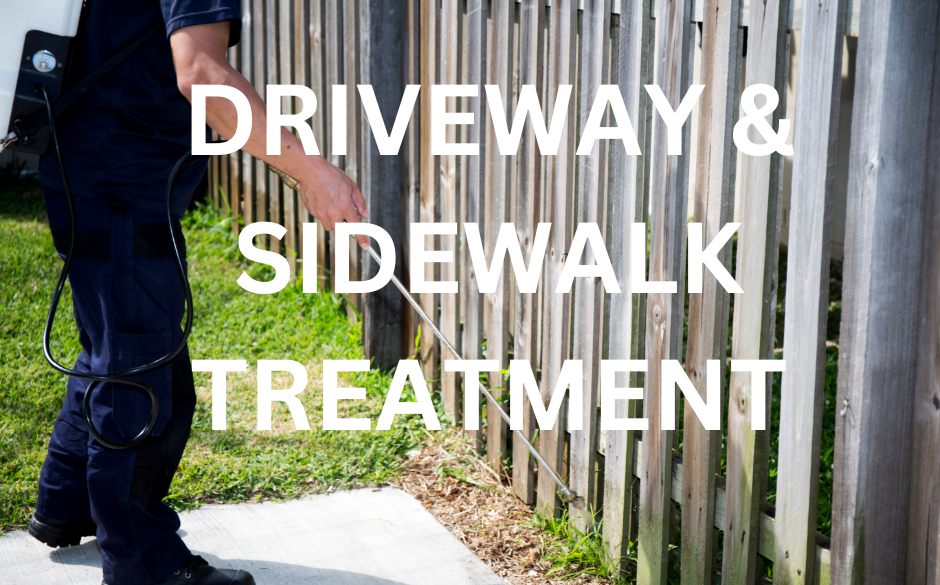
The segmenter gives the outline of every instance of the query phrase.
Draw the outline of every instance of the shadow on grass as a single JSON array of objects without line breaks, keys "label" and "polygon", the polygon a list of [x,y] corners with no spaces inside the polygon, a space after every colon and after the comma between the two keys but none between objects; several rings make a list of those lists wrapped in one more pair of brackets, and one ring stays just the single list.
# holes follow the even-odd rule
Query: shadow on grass
[{"label": "shadow on grass", "polygon": [[45,222],[46,214],[42,192],[42,186],[38,179],[30,177],[22,178],[12,178],[8,176],[0,168],[0,217],[17,221],[34,221]]}]

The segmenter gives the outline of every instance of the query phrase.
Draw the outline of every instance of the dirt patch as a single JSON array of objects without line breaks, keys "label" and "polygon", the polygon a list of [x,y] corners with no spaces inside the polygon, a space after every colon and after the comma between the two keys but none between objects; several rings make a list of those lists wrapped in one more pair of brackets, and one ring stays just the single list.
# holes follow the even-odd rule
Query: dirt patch
[{"label": "dirt patch", "polygon": [[552,566],[540,556],[546,541],[555,537],[539,530],[535,524],[533,511],[512,495],[506,478],[500,478],[476,456],[465,442],[457,440],[434,443],[412,454],[400,479],[389,484],[411,494],[444,526],[510,585],[559,584],[613,584],[609,579],[584,575],[566,580],[555,574],[546,577]]}]

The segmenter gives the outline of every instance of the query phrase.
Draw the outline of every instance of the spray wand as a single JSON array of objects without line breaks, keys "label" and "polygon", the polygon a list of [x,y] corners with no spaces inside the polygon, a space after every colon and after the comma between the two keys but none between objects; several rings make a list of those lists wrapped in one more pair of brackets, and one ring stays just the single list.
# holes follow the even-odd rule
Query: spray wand
[{"label": "spray wand", "polygon": [[[558,493],[562,500],[578,508],[584,507],[584,498],[571,489],[548,463],[520,430],[513,430],[515,436],[520,439],[539,464],[541,470],[547,473],[558,487]],[[397,277],[392,273],[391,281],[448,351],[460,361],[464,359],[433,322]],[[478,379],[478,385],[481,392],[499,413],[501,417],[507,424],[512,423],[509,416],[490,392]],[[280,177],[283,183],[293,190],[297,190],[299,182],[282,171],[268,164],[269,169]],[[382,263],[381,258],[371,245],[366,250],[381,268]]]}]

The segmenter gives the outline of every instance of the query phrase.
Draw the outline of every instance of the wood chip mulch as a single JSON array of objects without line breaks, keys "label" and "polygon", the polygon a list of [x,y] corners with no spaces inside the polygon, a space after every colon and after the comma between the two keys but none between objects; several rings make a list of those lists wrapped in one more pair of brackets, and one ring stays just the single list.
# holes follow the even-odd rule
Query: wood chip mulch
[{"label": "wood chip mulch", "polygon": [[565,580],[556,574],[545,576],[551,569],[550,563],[541,557],[545,542],[554,536],[541,531],[533,524],[534,516],[531,509],[513,496],[507,480],[500,477],[476,455],[465,441],[436,442],[410,454],[410,458],[399,479],[387,484],[413,496],[444,526],[510,585],[558,584],[581,585],[592,583],[608,585],[613,581],[598,577],[584,575]]}]

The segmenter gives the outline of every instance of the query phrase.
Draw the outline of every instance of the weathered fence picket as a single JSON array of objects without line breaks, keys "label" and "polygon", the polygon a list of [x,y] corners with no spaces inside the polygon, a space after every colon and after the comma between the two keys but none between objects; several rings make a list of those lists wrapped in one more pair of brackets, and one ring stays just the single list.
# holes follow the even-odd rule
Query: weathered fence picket
[{"label": "weathered fence picket", "polygon": [[[420,96],[410,119],[400,154],[402,159],[404,178],[402,211],[404,216],[402,228],[402,250],[410,250],[411,233],[410,224],[419,221],[420,159],[422,104]],[[420,0],[407,0],[406,6],[403,49],[405,83],[409,85],[420,85],[421,81],[420,14]],[[402,339],[404,353],[416,353],[415,341],[418,326],[416,313],[408,304],[402,315]],[[402,262],[403,282],[410,282],[410,262]]]},{"label": "weathered fence picket", "polygon": [[[600,279],[579,279],[573,284],[574,306],[572,313],[572,357],[582,361],[583,410],[580,430],[572,429],[570,435],[570,459],[569,476],[571,488],[586,497],[588,504],[580,509],[571,506],[569,512],[576,527],[583,530],[594,523],[590,508],[593,501],[596,477],[597,391],[597,372],[602,324],[603,286]],[[581,45],[579,69],[579,99],[582,104],[593,104],[601,86],[608,83],[609,34],[610,0],[585,0],[582,14]],[[590,152],[577,157],[577,224],[591,223],[604,227],[603,215],[605,210],[602,181],[606,178],[606,140],[593,143]],[[580,258],[573,258],[583,264],[594,264],[597,252],[587,243]],[[592,108],[583,107],[580,112],[580,127],[584,128]]]},{"label": "weathered fence picket", "polygon": [[[486,130],[483,241],[487,257],[492,258],[500,225],[509,222],[510,169],[508,158],[500,155],[492,129],[492,110],[487,106]],[[510,0],[495,0],[491,3],[488,39],[487,84],[498,86],[504,112],[508,120],[513,116],[511,87],[514,1]],[[503,265],[495,292],[484,294],[484,325],[487,359],[496,360],[501,368],[508,367],[509,302],[512,288],[508,262]],[[507,447],[508,428],[492,404],[487,403],[487,461],[498,474],[503,472],[503,454]],[[503,396],[504,376],[497,374],[489,374],[489,386],[495,397]]]},{"label": "weathered fence picket", "polygon": [[[291,55],[293,51],[291,35],[294,16],[291,3],[282,1],[277,7],[277,32],[276,36],[277,48],[276,68],[278,83],[288,85],[294,83]],[[292,273],[296,274],[298,245],[297,236],[299,223],[295,214],[296,206],[296,192],[278,183],[277,187],[280,192],[281,210],[279,215],[275,215],[278,221],[282,221],[287,231],[283,240],[284,249]],[[281,106],[286,111],[292,111],[294,106],[292,98],[283,98]]]},{"label": "weathered fence picket", "polygon": [[[236,221],[231,222],[232,228],[236,233],[238,229],[238,220],[242,215],[241,203],[242,181],[240,174],[242,152],[238,151],[221,159],[220,163],[228,172],[227,189],[219,196],[226,199],[222,207],[228,209],[231,215]],[[237,69],[241,62],[241,55],[244,51],[237,45],[230,49],[228,56],[230,65]]]},{"label": "weathered fence picket", "polygon": [[[252,0],[252,9],[251,30],[253,49],[249,54],[253,57],[252,68],[252,82],[256,90],[263,98],[265,94],[266,81],[265,72],[266,63],[265,36],[265,24],[266,18],[264,0]],[[268,174],[263,162],[258,159],[252,159],[254,163],[253,167],[253,183],[249,192],[254,193],[254,221],[268,221]],[[256,244],[266,248],[267,240],[264,236],[256,238]]]},{"label": "weathered fence picket", "polygon": [[[646,319],[636,319],[640,303],[630,284],[631,232],[634,223],[644,223],[646,172],[645,156],[629,155],[623,143],[615,142],[610,145],[611,181],[608,205],[608,234],[613,265],[622,293],[610,296],[609,309],[608,359],[626,360],[638,358],[639,329]],[[633,470],[635,430],[609,430],[604,433],[605,473],[603,505],[603,534],[608,546],[610,560],[617,568],[626,568],[628,551],[625,545],[630,542],[636,519],[633,511],[635,486]],[[618,25],[613,29],[616,49],[616,84],[625,99],[626,112],[637,133],[639,143],[644,143],[647,131],[645,110],[649,105],[642,87],[647,80],[648,48],[650,19],[648,2],[621,2]],[[637,418],[637,401],[620,400],[616,403],[614,413],[617,418]],[[629,387],[637,387],[636,376],[628,376],[627,380]]]},{"label": "weathered fence picket", "polygon": [[[531,257],[537,226],[541,217],[541,156],[537,154],[534,132],[531,123],[527,123],[521,136],[518,159],[516,215],[514,223],[523,258],[528,262]],[[537,0],[522,0],[519,29],[520,77],[521,84],[534,86],[538,91],[539,103],[544,103],[541,87],[543,44],[541,40],[543,14],[545,10],[544,2]],[[515,288],[514,293],[513,359],[528,361],[534,373],[538,365],[538,293],[524,293]],[[513,488],[515,495],[528,504],[533,503],[535,491],[534,460],[530,455],[527,448],[518,437],[513,436]],[[536,425],[527,396],[523,405],[523,434],[531,440]],[[512,119],[507,117],[507,126],[511,128]]]},{"label": "weathered fence picket", "polygon": [[[546,157],[544,220],[552,224],[543,277],[543,313],[546,323],[542,328],[541,363],[542,373],[540,391],[545,404],[550,403],[564,360],[569,359],[571,301],[569,292],[558,294],[554,293],[571,240],[573,197],[568,196],[572,190],[574,171],[573,161],[575,146],[575,96],[573,92],[568,102],[566,123],[561,130],[558,151],[554,157]],[[549,27],[547,87],[547,107],[550,112],[557,111],[559,86],[575,84],[578,8],[575,0],[552,2],[549,15]],[[560,473],[564,473],[565,453],[565,430],[567,426],[567,410],[563,402],[554,428],[540,430],[538,447],[541,455]],[[555,486],[549,481],[539,481],[537,488],[536,511],[552,519],[561,509]]]},{"label": "weathered fence picket", "polygon": [[[311,70],[310,61],[313,57],[313,24],[311,20],[311,7],[300,0],[293,0],[292,5],[292,14],[287,24],[291,34],[291,42],[287,51],[288,59],[292,59],[292,79],[294,84],[309,87],[311,83]],[[306,210],[299,193],[291,191],[294,199],[295,223],[302,228],[297,230],[295,250],[300,250],[297,256],[299,268],[304,272],[308,267],[312,270],[317,269],[314,265],[316,258],[306,259],[304,255],[304,231],[301,224],[314,221]],[[319,106],[310,122],[318,148],[322,148],[321,128],[317,115],[320,111]],[[292,113],[300,112],[302,102],[297,98],[293,98]],[[308,259],[310,263],[305,264]]]},{"label": "weathered fence picket", "polygon": [[[737,96],[740,80],[741,51],[739,45],[741,34],[737,24],[740,8],[740,0],[706,0],[704,12],[710,16],[702,22],[702,66],[700,83],[705,86],[701,97],[699,119],[693,221],[702,224],[702,247],[715,238],[723,227],[733,219],[736,150],[731,139],[733,126],[737,119]],[[716,475],[719,471],[722,437],[721,430],[706,430],[687,402],[684,414],[683,458],[684,474],[681,534],[682,582],[688,584],[711,582],[715,553],[714,532],[714,510]],[[704,402],[707,360],[720,360],[723,382],[727,349],[727,320],[730,297],[711,273],[702,274],[702,294],[689,294],[688,335],[685,370]],[[723,266],[730,269],[731,245],[729,241],[717,255]],[[721,388],[720,401],[725,404],[725,388]],[[690,506],[686,502],[701,502]]]},{"label": "weathered fence picket", "polygon": [[[610,565],[628,571],[629,542],[637,542],[638,583],[665,583],[680,562],[683,583],[758,583],[770,560],[775,583],[830,583],[830,543],[816,528],[829,263],[837,142],[847,139],[839,125],[843,35],[860,36],[853,127],[838,406],[833,525],[832,582],[897,579],[936,584],[940,578],[939,516],[933,503],[940,494],[940,409],[936,408],[939,247],[933,228],[939,220],[937,153],[936,78],[940,78],[935,1],[863,3],[859,0],[410,0],[399,4],[372,0],[242,0],[242,37],[228,58],[263,96],[266,84],[300,84],[313,88],[319,105],[310,121],[322,155],[345,170],[363,189],[372,217],[396,241],[397,275],[409,283],[411,227],[416,222],[458,223],[458,233],[427,236],[425,247],[455,252],[452,263],[428,263],[422,269],[425,281],[457,281],[459,293],[421,293],[420,304],[465,358],[494,360],[505,370],[511,358],[529,362],[546,405],[553,397],[564,360],[581,359],[584,405],[580,429],[568,428],[567,396],[553,429],[538,429],[527,398],[522,427],[551,466],[585,499],[584,507],[567,509],[575,526],[586,531],[602,519]],[[790,200],[788,279],[783,348],[774,347],[784,165],[782,155],[739,157],[732,138],[743,87],[761,83],[774,86],[781,100],[769,121],[776,132],[786,111],[790,32],[801,30]],[[416,352],[427,378],[458,425],[465,421],[463,387],[475,392],[475,381],[441,366],[450,357],[393,289],[348,298],[350,316],[361,310],[365,355],[384,368]],[[732,360],[772,359],[784,357],[775,508],[767,503],[769,432],[752,427],[755,382],[750,372],[733,371],[720,397],[728,428],[705,431],[686,399],[674,412],[677,431],[662,426],[663,390],[680,402],[677,388],[663,388],[663,360],[678,360],[701,398],[705,399],[707,360],[719,360],[723,380]],[[272,221],[286,225],[285,239],[257,237],[256,244],[285,254],[293,266],[304,247],[301,223],[314,221],[294,192],[284,188],[259,160],[237,153],[213,159],[209,167],[210,201],[245,222]],[[554,486],[491,405],[483,401],[480,429],[467,432],[494,470],[511,481],[513,493],[548,517],[563,512]],[[537,293],[521,293],[506,258],[495,293],[480,293],[463,224],[477,224],[489,264],[501,226],[511,221],[524,261],[542,269]],[[736,249],[734,316],[729,315],[730,294],[705,270],[702,293],[690,293],[685,321],[687,219],[702,224],[702,244],[709,244],[736,213],[742,226],[717,256],[730,273],[732,250]],[[520,96],[532,86],[547,128],[564,109],[558,152],[543,155],[527,120],[515,156],[500,153],[492,119],[502,114],[511,130]],[[622,141],[602,139],[576,154],[596,96],[611,84],[618,89],[642,154],[630,154]],[[600,360],[647,360],[648,370],[615,376],[616,387],[643,387],[645,400],[613,401],[615,418],[647,418],[646,431],[600,430]],[[569,292],[555,293],[565,261],[592,264],[597,251],[588,244],[580,258],[569,258],[576,227],[596,222],[622,292],[606,291],[600,279],[576,278]],[[372,84],[387,131],[393,126],[406,85],[421,85],[398,156],[379,155],[356,85]],[[479,144],[479,154],[433,155],[431,141],[433,84],[476,86],[477,95],[446,98],[446,111],[472,113],[474,124],[447,126],[446,142]],[[694,83],[706,86],[694,110],[699,129],[694,145],[689,121],[682,126],[682,155],[668,155],[668,131],[644,85],[657,84],[670,108],[676,109]],[[321,286],[335,288],[335,239],[317,223],[318,248],[300,267],[317,271]],[[379,267],[352,245],[348,261],[352,279],[371,279]],[[633,224],[648,225],[648,266],[633,267]],[[655,282],[675,281],[676,293],[635,293],[634,271]],[[531,257],[538,225],[552,223],[545,258]],[[483,373],[506,409],[508,377],[497,371]],[[772,375],[760,373],[767,393],[759,416],[769,429]],[[488,107],[486,85],[498,88],[503,114]],[[700,80],[693,80],[697,31],[701,31]],[[600,126],[625,125],[608,106]],[[723,439],[727,441],[727,471],[720,466]],[[333,100],[336,85],[346,85],[341,104]],[[562,86],[572,86],[567,105],[559,100]],[[762,143],[752,124],[747,137]],[[296,98],[281,107],[300,108]]]},{"label": "weathered fence picket", "polygon": [[[440,84],[457,85],[458,0],[443,0],[440,17],[441,25],[441,43]],[[456,223],[458,219],[457,182],[457,166],[456,155],[445,155],[440,157],[440,188],[441,222]],[[461,350],[457,334],[460,317],[457,294],[443,293],[440,300],[440,327],[445,336],[456,343],[456,349]],[[440,375],[442,379],[441,390],[445,411],[457,416],[459,404],[458,384],[456,373],[442,371]],[[441,264],[441,281],[456,281],[458,268],[457,247],[458,236],[441,236],[439,249],[452,251],[455,261]],[[448,125],[446,132],[447,143],[457,143],[457,125]],[[446,101],[447,112],[456,112],[457,97],[448,97]],[[456,359],[443,348],[441,360]]]},{"label": "weathered fence picket", "polygon": [[[742,165],[741,224],[738,236],[736,280],[744,292],[736,297],[733,321],[732,360],[773,359],[773,353],[783,160],[779,153],[764,157],[744,156]],[[764,428],[769,428],[770,400],[764,396],[765,413],[754,411],[754,376],[765,376],[765,388],[769,393],[771,374],[732,371],[728,399],[727,489],[729,505],[726,514],[727,528],[724,533],[722,583],[753,583],[758,573],[757,544],[759,529],[759,506],[766,491],[768,446],[767,431],[752,428],[755,417],[764,417]],[[778,112],[785,111],[786,81],[789,34],[786,27],[789,0],[768,0],[768,3],[752,3],[750,7],[745,85],[766,84],[776,88],[781,102],[773,116],[772,127],[777,128]],[[757,132],[752,125],[747,134],[751,141],[757,141]]]},{"label": "weathered fence picket", "polygon": [[[309,68],[308,87],[326,87],[325,78],[325,56],[323,34],[325,19],[324,3],[320,0],[314,0],[309,3]],[[304,270],[316,270],[318,287],[322,287],[328,282],[326,246],[327,240],[325,231],[321,222],[314,219],[304,206],[304,218],[306,222],[316,221],[317,241],[321,243],[317,248],[315,258],[305,259]],[[321,92],[318,96],[318,105],[312,120],[313,131],[322,155],[327,157],[329,150],[328,135],[326,117],[328,96]],[[316,262],[316,267],[310,266],[309,262]],[[297,4],[302,7],[304,3],[298,0]],[[301,250],[305,249],[301,241]]]},{"label": "weathered fence picket", "polygon": [[833,186],[835,174],[842,64],[842,52],[846,1],[831,0],[820,4],[820,10],[804,10],[802,16],[802,53],[815,56],[800,65],[799,74],[790,209],[791,237],[788,250],[787,283],[801,283],[787,288],[784,333],[784,353],[788,362],[787,373],[782,382],[776,506],[780,520],[776,523],[774,567],[774,583],[806,583],[808,576],[814,574],[819,462],[824,385],[826,328],[829,299],[829,273]]},{"label": "weathered fence picket", "polygon": [[[264,18],[262,22],[264,38],[264,50],[263,54],[264,68],[264,77],[260,80],[261,92],[269,85],[279,84],[278,33],[278,0],[264,0]],[[266,172],[262,165],[261,171],[267,182],[266,215],[268,222],[282,223],[283,186],[276,174]],[[280,253],[284,250],[284,241],[273,237],[267,237],[267,247],[272,251]],[[260,94],[266,99],[266,92]]]},{"label": "weathered fence picket", "polygon": [[[361,45],[359,34],[360,0],[351,0],[343,3],[342,49],[343,53],[343,83],[346,87],[346,119],[344,128],[346,136],[344,169],[349,177],[355,182],[363,182],[360,175],[361,163],[361,109],[356,88],[361,81],[359,56]],[[349,246],[349,275],[358,275],[360,259],[359,246]],[[354,306],[360,306],[359,293],[350,293],[351,304],[347,306],[347,314],[350,319],[354,319],[355,311]]]},{"label": "weathered fence picket", "polygon": [[940,26],[937,3],[929,0],[900,3],[889,1],[867,4],[861,15],[858,53],[856,85],[849,181],[838,392],[833,509],[832,577],[835,582],[881,582],[936,583],[940,577],[940,552],[937,547],[938,435],[940,424],[937,359],[938,201],[940,182],[936,164],[940,131],[937,118]]},{"label": "weathered fence picket", "polygon": [[[484,85],[487,63],[485,58],[487,43],[487,2],[483,0],[466,0],[465,7],[466,36],[463,68],[466,84],[476,86],[478,98],[466,98],[467,111],[473,114],[475,123],[469,127],[467,142],[479,144],[482,153],[486,151],[487,137],[483,130],[484,110]],[[460,299],[463,330],[462,348],[465,359],[481,359],[484,340],[483,332],[484,300],[480,293],[477,279],[470,263],[465,230],[460,230],[460,247],[461,277],[459,284],[462,295]],[[483,156],[464,156],[463,160],[467,173],[466,188],[460,192],[461,219],[463,223],[473,223],[481,226],[481,231],[485,231],[484,218],[484,195],[485,189]],[[481,428],[467,430],[477,449],[483,451],[484,437]],[[475,393],[478,402],[482,398],[473,380],[464,380],[466,391]],[[460,420],[466,420],[462,415]]]},{"label": "weathered fence picket", "polygon": [[[207,167],[207,179],[211,187],[208,196],[213,205],[217,205],[217,198],[213,195],[212,191],[218,189],[214,188],[219,185],[219,180],[217,174],[218,161],[214,159],[211,159]],[[215,138],[216,135],[213,131],[212,138]]]},{"label": "weathered fence picket", "polygon": [[[432,0],[420,0],[420,82],[422,89],[419,99],[421,113],[419,159],[419,221],[423,223],[440,222],[440,199],[437,195],[438,191],[439,169],[435,156],[431,154],[431,86],[437,82],[436,62],[439,56],[436,46],[439,4]],[[418,324],[422,333],[420,337],[419,357],[429,380],[440,380],[440,345],[425,325]],[[437,317],[440,299],[436,293],[422,293],[419,297],[422,310],[433,318]],[[440,264],[428,263],[424,267],[424,281],[431,282],[439,280]],[[441,238],[437,236],[424,236],[425,249],[438,249]]]},{"label": "weathered fence picket", "polygon": [[[255,54],[253,13],[252,0],[242,0],[241,4],[242,18],[242,25],[239,55],[239,63],[237,67],[251,84],[254,80],[253,67]],[[241,153],[241,166],[240,170],[241,184],[241,214],[246,225],[255,222],[253,193],[255,184],[254,179],[254,173],[255,159],[245,153]]]},{"label": "weathered fence picket", "polygon": [[[325,34],[326,52],[326,76],[323,89],[317,96],[324,99],[328,122],[324,127],[329,138],[325,152],[332,164],[339,166],[343,164],[339,154],[334,151],[334,133],[343,132],[342,123],[335,111],[338,104],[334,104],[332,85],[343,84],[343,36],[342,13],[343,3],[338,2],[324,1],[326,30]],[[335,253],[330,260],[330,276],[329,285],[331,290],[335,290]],[[326,240],[326,246],[331,252],[335,250],[335,235],[332,231]]]},{"label": "weathered fence picket", "polygon": [[[653,142],[651,181],[649,276],[651,282],[672,281],[676,286],[676,293],[657,292],[647,294],[646,358],[648,371],[645,378],[644,415],[648,421],[648,430],[643,433],[643,465],[640,478],[638,557],[638,583],[666,584],[673,507],[670,499],[675,431],[664,429],[662,412],[664,392],[677,393],[677,388],[663,388],[663,360],[681,360],[684,289],[684,268],[688,175],[688,155],[690,151],[690,124],[683,125],[682,151],[685,156],[667,155],[668,142],[666,128],[661,117],[656,115],[652,126]],[[693,34],[691,23],[691,3],[687,0],[663,0],[657,19],[656,60],[656,83],[674,111],[685,97],[691,83]]]}]

